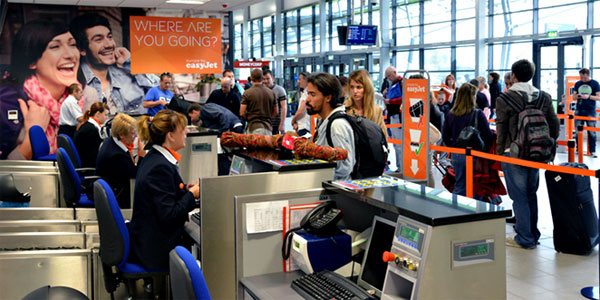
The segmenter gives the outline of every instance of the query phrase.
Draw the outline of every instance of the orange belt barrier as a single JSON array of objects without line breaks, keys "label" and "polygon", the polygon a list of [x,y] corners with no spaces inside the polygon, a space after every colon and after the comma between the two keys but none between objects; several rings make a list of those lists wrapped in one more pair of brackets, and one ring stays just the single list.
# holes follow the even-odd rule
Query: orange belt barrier
[{"label": "orange belt barrier", "polygon": [[387,140],[388,144],[389,143],[401,145],[402,144],[402,140],[389,138]]},{"label": "orange belt barrier", "polygon": [[[573,116],[573,119],[578,120],[598,121],[600,121],[600,118],[596,117],[577,116]],[[560,119],[569,119],[569,115],[563,114],[559,114],[556,116]]]},{"label": "orange belt barrier", "polygon": [[496,121],[496,119],[490,119],[489,118],[488,123],[495,123]]},{"label": "orange belt barrier", "polygon": [[585,127],[584,125],[583,130],[592,131],[600,132],[600,128],[594,127]]},{"label": "orange belt barrier", "polygon": [[561,140],[557,141],[557,145],[564,146],[568,146],[568,142],[566,141],[559,141]]},{"label": "orange belt barrier", "polygon": [[387,123],[386,128],[402,128],[402,124],[388,124]]},{"label": "orange belt barrier", "polygon": [[445,152],[459,154],[466,154],[466,149],[458,148],[447,147],[435,145],[430,145],[430,150],[441,152]]}]

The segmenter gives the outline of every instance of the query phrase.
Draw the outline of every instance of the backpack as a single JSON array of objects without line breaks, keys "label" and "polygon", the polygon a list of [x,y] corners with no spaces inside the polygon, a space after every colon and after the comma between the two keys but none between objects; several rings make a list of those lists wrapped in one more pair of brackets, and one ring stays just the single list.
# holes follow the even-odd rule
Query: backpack
[{"label": "backpack", "polygon": [[542,109],[545,103],[544,92],[540,91],[538,99],[531,103],[523,104],[523,100],[519,101],[514,98],[509,93],[500,95],[513,110],[519,112],[518,119],[517,135],[510,145],[510,156],[516,158],[524,159],[537,162],[547,163],[554,159],[556,148],[556,142],[550,135],[550,129]]},{"label": "backpack", "polygon": [[480,109],[474,109],[471,113],[470,121],[466,127],[461,130],[457,139],[457,145],[462,148],[466,148],[470,147],[474,150],[480,151],[484,151],[486,149],[485,144],[480,135],[480,131],[478,129],[478,116]]},{"label": "backpack", "polygon": [[380,126],[374,122],[361,116],[353,116],[349,115],[344,112],[337,112],[329,117],[326,132],[327,143],[333,147],[331,136],[331,125],[335,119],[343,118],[349,123],[353,130],[355,145],[355,155],[356,161],[351,175],[352,179],[359,179],[380,176],[384,171],[387,161],[387,157],[389,152],[386,138]]},{"label": "backpack", "polygon": [[183,114],[187,116],[187,111],[190,105],[190,103],[186,101],[183,95],[174,95],[168,105],[167,108]]}]

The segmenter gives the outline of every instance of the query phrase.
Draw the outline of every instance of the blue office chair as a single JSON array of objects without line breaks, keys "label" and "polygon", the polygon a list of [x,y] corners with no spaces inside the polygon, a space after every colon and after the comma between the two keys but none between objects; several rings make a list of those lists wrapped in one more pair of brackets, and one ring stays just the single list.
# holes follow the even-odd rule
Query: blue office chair
[{"label": "blue office chair", "polygon": [[[129,295],[132,296],[135,294],[135,280],[155,276],[163,276],[168,274],[168,270],[147,270],[140,265],[128,262],[130,247],[130,242],[129,233],[115,196],[110,186],[102,179],[98,179],[94,184],[94,192],[95,206],[99,229],[100,237],[100,256],[104,272],[105,288],[112,296],[120,282],[126,282]],[[113,271],[113,266],[116,266],[116,272]]]},{"label": "blue office chair", "polygon": [[95,168],[81,168],[81,164],[80,157],[76,148],[72,140],[69,136],[64,134],[60,134],[57,138],[57,144],[59,148],[64,148],[70,159],[75,169],[80,176],[80,178],[85,175],[93,175],[95,172]]},{"label": "blue office chair", "polygon": [[75,170],[71,161],[68,156],[67,152],[62,148],[57,149],[57,160],[59,171],[61,189],[63,192],[64,199],[67,204],[76,207],[94,207],[94,202],[88,195],[86,186],[87,186],[89,180],[94,180],[100,177],[96,176],[84,177],[86,185],[82,185],[82,180]]},{"label": "blue office chair", "polygon": [[172,290],[173,299],[186,299],[207,300],[211,299],[203,274],[195,259],[187,249],[181,246],[177,246],[176,248],[170,251],[169,255],[170,275],[170,279]]},{"label": "blue office chair", "polygon": [[29,137],[31,145],[32,153],[32,160],[47,161],[56,161],[56,154],[49,154],[50,150],[48,140],[45,134],[43,129],[37,125],[33,125],[29,130]]}]

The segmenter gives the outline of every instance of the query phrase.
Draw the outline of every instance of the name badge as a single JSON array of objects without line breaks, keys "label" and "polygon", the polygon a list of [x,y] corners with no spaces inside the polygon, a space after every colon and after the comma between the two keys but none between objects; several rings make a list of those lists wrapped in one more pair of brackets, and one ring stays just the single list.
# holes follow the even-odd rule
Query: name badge
[{"label": "name badge", "polygon": [[8,110],[8,120],[18,120],[18,110]]}]

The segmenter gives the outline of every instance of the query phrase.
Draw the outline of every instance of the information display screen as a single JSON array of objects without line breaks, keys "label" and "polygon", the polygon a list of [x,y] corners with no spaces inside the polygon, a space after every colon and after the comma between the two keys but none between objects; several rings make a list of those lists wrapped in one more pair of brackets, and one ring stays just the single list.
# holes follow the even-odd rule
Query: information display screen
[{"label": "information display screen", "polygon": [[376,45],[377,31],[377,26],[352,25],[349,25],[347,29],[347,36],[346,45]]},{"label": "information display screen", "polygon": [[407,227],[403,226],[400,233],[400,236],[405,238],[414,242],[418,242],[419,240],[419,235],[418,231],[412,229]]},{"label": "information display screen", "polygon": [[463,258],[475,256],[486,255],[488,254],[489,248],[488,249],[489,244],[485,244],[473,245],[469,246],[465,246],[461,247],[460,252],[460,257]]}]

